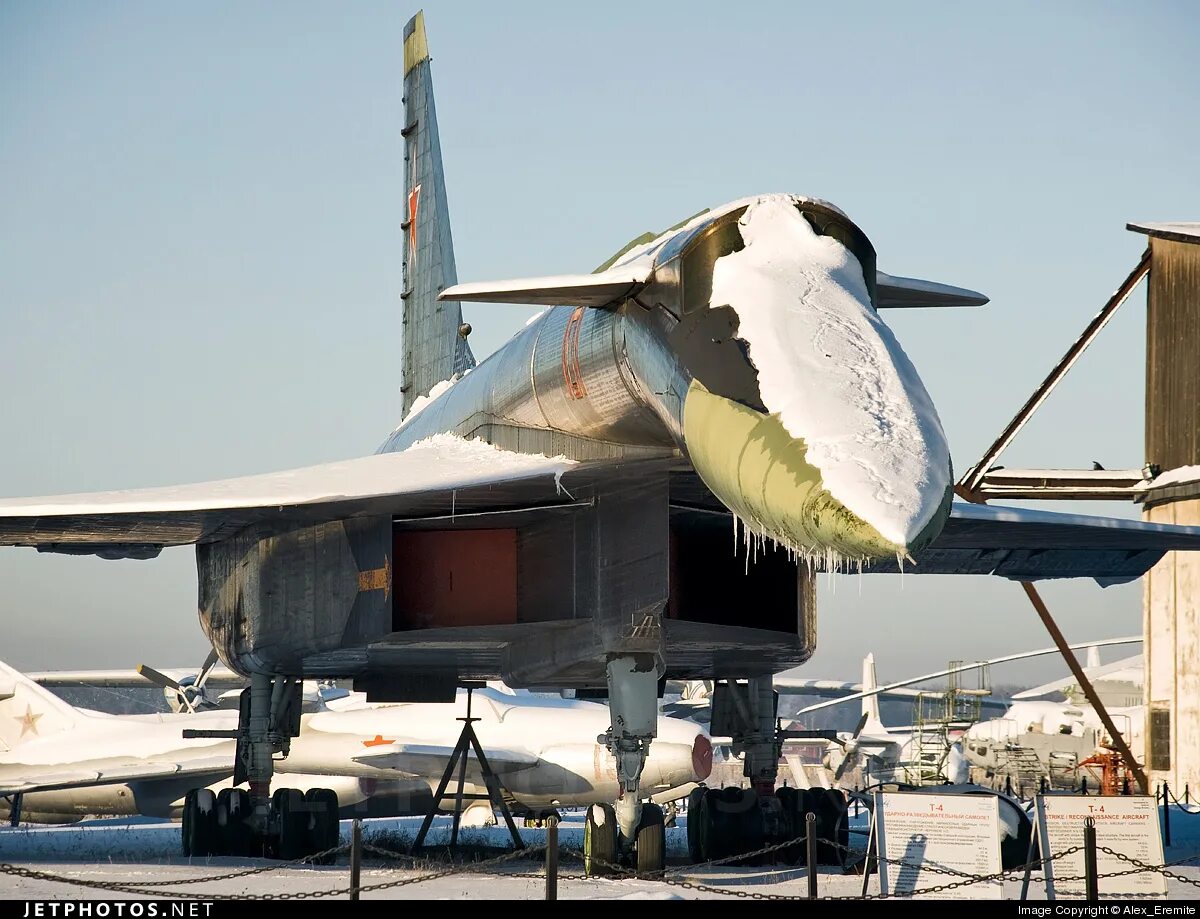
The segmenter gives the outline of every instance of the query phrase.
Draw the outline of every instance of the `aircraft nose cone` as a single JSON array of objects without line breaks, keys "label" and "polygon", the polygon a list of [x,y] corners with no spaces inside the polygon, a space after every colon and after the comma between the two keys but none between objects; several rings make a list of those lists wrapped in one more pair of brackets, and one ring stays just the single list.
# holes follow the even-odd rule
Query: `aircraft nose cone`
[{"label": "aircraft nose cone", "polygon": [[905,557],[927,544],[940,531],[949,513],[952,495],[948,452],[919,466],[922,481],[906,489],[906,503],[895,505],[880,501],[846,502],[831,492],[825,471],[809,460],[807,442],[790,434],[776,414],[765,414],[712,393],[694,380],[685,403],[685,439],[691,462],[704,482],[741,522],[747,539],[769,538],[812,560],[833,566],[878,558]]},{"label": "aircraft nose cone", "polygon": [[713,748],[710,738],[705,733],[699,733],[695,738],[692,749],[692,759],[693,781],[701,782],[707,779],[712,772]]},{"label": "aircraft nose cone", "polygon": [[[744,522],[750,537],[772,539],[799,553],[834,565],[891,556],[901,558],[933,539],[948,515],[952,484],[948,446],[932,401],[911,362],[873,306],[861,263],[838,238],[817,234],[791,198],[777,195],[757,198],[737,221],[745,246],[714,261],[710,305],[731,308],[738,318],[737,334],[757,375],[761,411],[726,397],[693,378],[684,403],[683,428],[686,449],[697,472],[719,499]],[[721,375],[709,370],[706,379],[721,380]]]}]

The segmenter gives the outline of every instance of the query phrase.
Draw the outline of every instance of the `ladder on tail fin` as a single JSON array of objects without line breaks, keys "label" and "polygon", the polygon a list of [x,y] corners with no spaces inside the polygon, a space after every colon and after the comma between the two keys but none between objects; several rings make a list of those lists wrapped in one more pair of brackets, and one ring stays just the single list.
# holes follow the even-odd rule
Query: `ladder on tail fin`
[{"label": "ladder on tail fin", "polygon": [[463,322],[459,302],[437,302],[439,292],[457,283],[457,279],[423,14],[418,12],[404,28],[405,171],[406,217],[402,225],[404,237],[402,312],[403,330],[402,390],[404,415],[408,414],[414,401],[439,383],[474,367],[476,362],[466,339],[469,329]]}]

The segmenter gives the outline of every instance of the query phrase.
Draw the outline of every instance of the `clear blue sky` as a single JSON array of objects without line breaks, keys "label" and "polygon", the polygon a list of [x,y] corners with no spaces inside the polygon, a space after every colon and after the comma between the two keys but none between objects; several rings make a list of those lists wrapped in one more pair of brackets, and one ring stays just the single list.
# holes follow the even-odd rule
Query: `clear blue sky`
[{"label": "clear blue sky", "polygon": [[[589,270],[631,237],[743,194],[784,190],[824,197],[844,207],[874,240],[882,269],[979,288],[993,298],[984,310],[888,315],[940,408],[959,470],[970,464],[1137,259],[1145,240],[1123,230],[1127,220],[1200,218],[1199,8],[1190,3],[612,3],[602,4],[425,4],[461,280]],[[415,10],[400,3],[72,3],[7,1],[0,13],[0,493],[21,495],[194,481],[367,454],[399,419],[402,25]],[[0,549],[0,606],[6,659],[20,667],[199,663],[206,650],[196,620],[193,551],[169,550],[156,562],[103,562]],[[823,581],[818,651],[809,673],[853,676],[862,652],[875,650],[882,678],[1049,643],[1015,584],[914,576]],[[1009,465],[1141,465],[1144,295],[1140,292],[1004,460]],[[1107,589],[1080,584],[1048,587],[1045,594],[1072,639],[1139,632],[1141,586]],[[469,306],[480,356],[499,346],[530,312],[517,307]],[[1058,672],[1047,665],[995,675],[1034,678]]]}]

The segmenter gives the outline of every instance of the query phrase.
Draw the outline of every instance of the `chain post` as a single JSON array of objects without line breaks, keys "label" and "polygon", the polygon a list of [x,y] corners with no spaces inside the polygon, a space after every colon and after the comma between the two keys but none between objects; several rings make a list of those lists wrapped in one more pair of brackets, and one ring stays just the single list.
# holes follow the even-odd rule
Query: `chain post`
[{"label": "chain post", "polygon": [[545,900],[550,901],[557,901],[558,869],[558,857],[559,853],[558,832],[559,819],[557,814],[552,814],[546,821],[545,882]]},{"label": "chain post", "polygon": [[350,900],[359,901],[362,848],[362,823],[361,818],[354,818],[352,822],[350,857]]},{"label": "chain post", "polygon": [[1162,784],[1163,796],[1163,821],[1162,828],[1164,840],[1164,845],[1168,847],[1172,845],[1171,840],[1170,817],[1170,796],[1168,783],[1165,780]]},{"label": "chain post", "polygon": [[1099,902],[1097,870],[1097,849],[1096,826],[1094,818],[1088,817],[1084,823],[1084,843],[1085,899],[1089,902]]},{"label": "chain post", "polygon": [[807,875],[808,889],[808,899],[818,899],[818,863],[816,829],[816,814],[810,811],[805,817],[806,831]]}]

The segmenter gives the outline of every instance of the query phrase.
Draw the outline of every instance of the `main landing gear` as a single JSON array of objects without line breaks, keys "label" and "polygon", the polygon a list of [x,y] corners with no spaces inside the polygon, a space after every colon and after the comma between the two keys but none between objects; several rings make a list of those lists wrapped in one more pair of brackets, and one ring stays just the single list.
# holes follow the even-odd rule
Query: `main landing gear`
[{"label": "main landing gear", "polygon": [[241,695],[237,731],[184,730],[183,737],[236,737],[233,785],[249,784],[249,791],[234,787],[214,794],[210,788],[192,789],[185,798],[182,828],[183,855],[198,857],[216,855],[262,856],[293,860],[336,848],[339,839],[338,798],[331,789],[312,789],[305,793],[285,787],[270,794],[274,755],[288,755],[291,738],[299,735],[301,710],[301,683],[293,679],[256,673],[251,676],[251,685]]},{"label": "main landing gear", "polygon": [[849,839],[846,796],[836,789],[775,788],[784,733],[777,726],[777,699],[770,678],[756,678],[746,682],[718,681],[713,692],[711,733],[732,738],[734,752],[743,754],[745,776],[750,779],[751,788],[695,789],[689,797],[687,826],[690,857],[694,863],[728,858],[793,841],[791,845],[752,859],[755,863],[778,860],[790,864],[804,863],[807,855],[805,845],[809,814],[814,815],[818,863],[842,865]]},{"label": "main landing gear", "polygon": [[[216,795],[210,788],[192,789],[185,798],[182,825],[182,850],[185,857],[231,856],[246,857],[264,857],[295,860],[337,848],[339,837],[338,801],[336,793],[330,789],[312,789],[303,793],[296,789],[279,789],[271,796],[265,826],[255,819],[248,791],[239,788],[223,789]],[[330,863],[333,857],[325,856],[315,863]]]},{"label": "main landing gear", "polygon": [[615,866],[630,866],[640,873],[659,872],[665,865],[665,828],[662,808],[652,803],[643,803],[640,792],[641,776],[657,726],[658,672],[656,658],[652,653],[613,655],[606,664],[611,720],[610,730],[596,739],[614,755],[621,792],[615,804],[593,805],[588,811],[585,823],[585,871],[591,875],[610,873]]},{"label": "main landing gear", "polygon": [[839,790],[818,788],[802,789],[787,787],[768,792],[734,787],[715,789],[701,787],[694,790],[688,797],[687,825],[689,856],[693,863],[730,858],[792,841],[789,845],[767,854],[746,859],[743,864],[764,864],[778,861],[791,865],[805,864],[807,855],[805,842],[808,814],[814,814],[818,865],[845,865],[846,851],[833,843],[847,847],[849,840],[846,797]]}]

